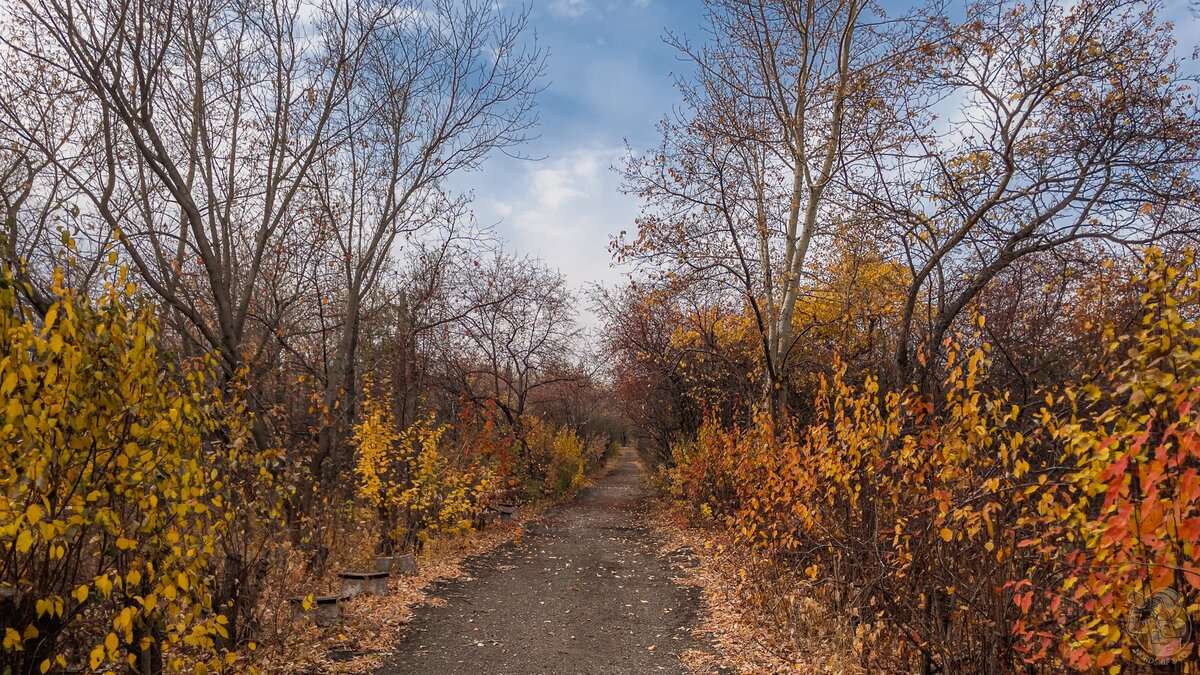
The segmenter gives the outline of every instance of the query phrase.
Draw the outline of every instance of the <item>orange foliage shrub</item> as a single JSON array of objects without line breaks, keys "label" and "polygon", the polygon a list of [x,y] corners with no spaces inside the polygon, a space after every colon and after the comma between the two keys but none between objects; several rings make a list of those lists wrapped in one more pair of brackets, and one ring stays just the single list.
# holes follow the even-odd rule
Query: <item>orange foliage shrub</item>
[{"label": "orange foliage shrub", "polygon": [[842,365],[818,388],[812,421],[799,429],[775,429],[764,415],[748,428],[723,429],[709,422],[694,442],[675,446],[671,485],[675,495],[726,524],[739,542],[782,566],[815,580],[838,610],[860,624],[883,623],[891,638],[907,644],[907,658],[927,671],[1010,672],[1028,665],[1086,670],[1167,659],[1198,664],[1193,644],[1150,635],[1150,625],[1169,628],[1200,619],[1200,477],[1200,422],[1195,411],[1200,400],[1200,274],[1191,256],[1173,268],[1153,253],[1147,260],[1142,324],[1131,334],[1109,340],[1115,363],[1086,384],[1049,393],[1039,410],[1022,411],[1005,392],[986,389],[987,345],[965,349],[962,338],[950,345],[942,394],[922,397],[916,389],[884,393],[870,377],[859,388],[846,383]]},{"label": "orange foliage shrub", "polygon": [[[1112,339],[1109,349],[1127,356],[1123,363],[1084,386],[1048,399],[1048,407],[1039,413],[1047,433],[1061,450],[1060,464],[1068,469],[1026,490],[1029,508],[1021,517],[1021,530],[1027,537],[1017,544],[1032,551],[1044,570],[1047,583],[1036,585],[1020,578],[1014,585],[1022,616],[1015,626],[1023,651],[1036,661],[1051,655],[1073,668],[1089,669],[1138,660],[1145,662],[1188,660],[1194,668],[1199,660],[1184,630],[1188,624],[1200,626],[1200,448],[1200,328],[1196,320],[1200,302],[1200,273],[1191,254],[1174,268],[1153,254],[1147,263],[1142,322],[1131,334]],[[1050,404],[1069,404],[1069,413],[1050,414]]]}]

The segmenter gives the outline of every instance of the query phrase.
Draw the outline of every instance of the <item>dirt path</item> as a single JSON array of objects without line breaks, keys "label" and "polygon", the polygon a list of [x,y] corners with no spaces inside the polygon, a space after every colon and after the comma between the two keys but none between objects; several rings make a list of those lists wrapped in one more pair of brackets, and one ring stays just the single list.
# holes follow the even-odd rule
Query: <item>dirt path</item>
[{"label": "dirt path", "polygon": [[678,658],[684,650],[697,646],[690,632],[700,604],[696,589],[677,586],[670,581],[678,565],[689,563],[685,552],[659,556],[660,540],[638,522],[649,507],[642,473],[630,451],[624,451],[609,474],[525,533],[521,546],[508,545],[468,563],[469,580],[445,584],[434,590],[447,603],[418,609],[393,658],[378,675],[466,673],[470,675],[686,673]]}]

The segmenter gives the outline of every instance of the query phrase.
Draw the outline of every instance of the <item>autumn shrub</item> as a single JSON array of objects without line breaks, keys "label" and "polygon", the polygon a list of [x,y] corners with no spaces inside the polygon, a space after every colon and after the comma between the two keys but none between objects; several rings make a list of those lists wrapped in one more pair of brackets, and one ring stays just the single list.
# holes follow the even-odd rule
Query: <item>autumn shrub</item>
[{"label": "autumn shrub", "polygon": [[518,457],[515,473],[522,484],[525,500],[535,500],[545,492],[553,466],[556,429],[549,423],[536,416],[528,416],[520,420],[519,440],[516,450]]},{"label": "autumn shrub", "polygon": [[696,439],[675,444],[672,448],[673,469],[670,473],[671,491],[685,503],[691,505],[707,516],[715,516],[725,519],[735,519],[746,501],[756,497],[749,493],[754,482],[750,477],[771,464],[768,456],[781,449],[773,426],[767,416],[755,416],[756,424],[747,430],[736,426],[725,429],[711,419],[700,428]]},{"label": "autumn shrub", "polygon": [[[517,444],[514,431],[497,421],[498,412],[494,404],[488,402],[480,409],[473,405],[461,405],[454,429],[454,438],[457,454],[463,463],[481,463],[491,467],[496,482],[506,482],[511,479],[515,480],[514,474],[519,460]],[[493,485],[493,490],[499,486]]]},{"label": "autumn shrub", "polygon": [[596,463],[596,467],[603,465],[606,462],[620,453],[622,448],[621,443],[615,440],[610,440],[608,443],[603,445],[603,452],[599,457]]},{"label": "autumn shrub", "polygon": [[621,446],[617,441],[613,440],[606,434],[583,434],[579,436],[582,445],[581,450],[582,468],[577,485],[582,484],[583,476],[591,473],[600,469],[612,458],[620,452]]},{"label": "autumn shrub", "polygon": [[585,474],[600,467],[608,456],[610,448],[605,442],[607,437],[582,435],[570,428],[557,426],[538,417],[530,416],[522,420],[523,442],[517,446],[520,459],[514,478],[522,483],[523,498],[530,501],[546,495],[559,495],[582,486]]},{"label": "autumn shrub", "polygon": [[585,459],[585,442],[571,429],[560,429],[554,435],[552,443],[552,450],[548,481],[550,491],[555,494],[560,494],[581,485],[584,477]]},{"label": "autumn shrub", "polygon": [[[971,335],[950,341],[941,394],[924,396],[916,388],[885,393],[872,377],[856,387],[845,381],[843,366],[821,381],[808,424],[777,430],[764,415],[746,429],[707,423],[694,442],[676,445],[670,478],[674,495],[727,525],[738,543],[816,583],[822,597],[851,622],[884,625],[888,637],[906,642],[910,661],[925,671],[1012,672],[1032,664],[1051,669],[1113,668],[1166,657],[1197,663],[1194,647],[1149,638],[1149,611],[1171,611],[1166,623],[1200,619],[1197,543],[1200,539],[1200,426],[1194,412],[1200,397],[1200,335],[1196,321],[1200,298],[1200,275],[1191,256],[1172,267],[1154,252],[1147,259],[1141,325],[1127,335],[1111,337],[1109,364],[1092,381],[1051,391],[1037,410],[1022,411],[1006,392],[986,388],[989,347]],[[1147,600],[1170,588],[1173,610]]]},{"label": "autumn shrub", "polygon": [[454,535],[470,532],[473,516],[492,480],[491,468],[478,464],[457,466],[445,455],[448,444],[443,440],[448,428],[429,417],[419,420],[403,430],[397,430],[390,412],[382,402],[368,393],[361,420],[354,429],[360,493],[375,509],[383,529],[380,536],[381,552],[389,555],[417,550],[431,533]]},{"label": "autumn shrub", "polygon": [[[1172,265],[1153,252],[1146,264],[1141,322],[1130,334],[1110,337],[1109,352],[1125,356],[1124,360],[1086,384],[1049,397],[1040,415],[1047,436],[1061,449],[1060,470],[1048,471],[1029,488],[1020,524],[1023,537],[1016,545],[1031,552],[1042,574],[1041,584],[1022,578],[1014,582],[1014,601],[1022,612],[1014,628],[1023,654],[1033,661],[1052,659],[1076,669],[1085,670],[1140,661],[1187,662],[1194,670],[1200,663],[1193,644],[1173,641],[1170,631],[1200,625],[1200,340],[1200,272],[1191,253]],[[1138,610],[1151,611],[1155,595],[1171,598],[1174,607],[1157,606],[1158,616],[1139,616]],[[1052,414],[1055,404],[1066,411]]]},{"label": "autumn shrub", "polygon": [[160,352],[153,308],[138,301],[123,271],[114,273],[102,291],[90,298],[63,287],[61,273],[52,289],[54,303],[42,318],[31,315],[17,303],[12,276],[6,272],[0,279],[0,436],[5,460],[0,466],[0,672],[27,673],[82,666],[151,672],[225,668],[237,661],[234,653],[221,654],[216,640],[228,635],[225,618],[214,605],[214,571],[225,526],[225,485],[213,475],[212,457],[236,455],[237,438],[214,441],[224,413],[207,368],[202,365],[175,370]]}]

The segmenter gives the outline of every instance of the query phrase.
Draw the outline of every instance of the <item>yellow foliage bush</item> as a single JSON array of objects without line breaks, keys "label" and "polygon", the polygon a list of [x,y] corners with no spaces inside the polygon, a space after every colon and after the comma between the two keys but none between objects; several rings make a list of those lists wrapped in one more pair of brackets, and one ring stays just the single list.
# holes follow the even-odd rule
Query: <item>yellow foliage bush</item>
[{"label": "yellow foliage bush", "polygon": [[584,454],[585,450],[584,443],[574,431],[569,429],[561,429],[553,436],[551,468],[549,478],[551,491],[560,494],[582,485],[584,479],[585,459]]},{"label": "yellow foliage bush", "polygon": [[558,428],[537,417],[529,416],[521,421],[524,432],[524,460],[522,469],[523,477],[526,481],[525,490],[529,498],[536,498],[544,493],[561,494],[581,486],[588,469],[600,463],[607,449],[599,439],[584,439],[572,429]]},{"label": "yellow foliage bush", "polygon": [[384,528],[381,539],[383,553],[390,554],[412,551],[432,532],[455,535],[469,532],[482,495],[489,490],[493,475],[488,468],[473,463],[463,467],[456,466],[445,456],[443,438],[449,427],[436,424],[432,416],[418,421],[402,431],[397,431],[389,411],[384,403],[368,392],[361,419],[354,429],[357,458],[356,468],[360,484],[360,493],[375,509]]},{"label": "yellow foliage bush", "polygon": [[139,303],[123,271],[114,274],[102,292],[90,299],[65,288],[60,273],[52,290],[56,301],[43,318],[30,315],[17,303],[13,277],[6,271],[0,279],[0,462],[0,672],[45,672],[52,668],[163,668],[172,671],[227,667],[236,656],[218,657],[216,639],[226,634],[225,620],[212,605],[210,564],[221,527],[220,500],[208,464],[210,434],[215,428],[217,401],[204,368],[175,372],[159,352],[153,309]]},{"label": "yellow foliage bush", "polygon": [[1074,669],[1119,668],[1122,663],[1184,662],[1200,670],[1195,634],[1186,629],[1200,626],[1200,320],[1200,268],[1190,252],[1172,266],[1153,250],[1146,263],[1141,322],[1128,335],[1110,337],[1109,352],[1126,358],[1085,385],[1047,396],[1047,406],[1038,414],[1048,436],[1061,451],[1057,464],[1067,470],[1046,472],[1028,489],[1019,528],[1025,537],[1017,545],[1029,550],[1043,578],[1017,580],[1014,599],[1022,613],[1015,629],[1030,660],[1055,659]]}]

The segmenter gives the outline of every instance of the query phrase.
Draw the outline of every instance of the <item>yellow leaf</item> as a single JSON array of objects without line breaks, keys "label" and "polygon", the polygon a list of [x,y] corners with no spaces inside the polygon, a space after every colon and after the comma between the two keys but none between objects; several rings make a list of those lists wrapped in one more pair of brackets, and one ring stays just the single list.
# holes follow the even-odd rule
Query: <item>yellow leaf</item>
[{"label": "yellow leaf", "polygon": [[110,654],[115,652],[119,645],[118,637],[115,633],[109,632],[106,637],[104,644],[105,648]]},{"label": "yellow leaf", "polygon": [[18,651],[23,650],[23,642],[19,633],[12,628],[6,628],[3,643],[3,647],[5,651]]},{"label": "yellow leaf", "polygon": [[98,645],[91,651],[89,659],[90,668],[94,671],[98,669],[104,660],[105,654],[103,645]]},{"label": "yellow leaf", "polygon": [[952,541],[953,537],[953,532],[948,528],[942,528],[940,531],[940,535],[942,539],[946,542]]},{"label": "yellow leaf", "polygon": [[0,384],[0,396],[7,396],[14,391],[18,382],[18,374],[14,371],[10,371],[5,377],[2,384]]},{"label": "yellow leaf", "polygon": [[101,575],[103,576],[96,577],[94,581],[94,585],[101,593],[106,598],[110,596],[112,588],[112,580],[106,575]]},{"label": "yellow leaf", "polygon": [[25,553],[29,551],[34,541],[30,530],[22,530],[17,537],[16,544],[16,549],[18,553]]}]

